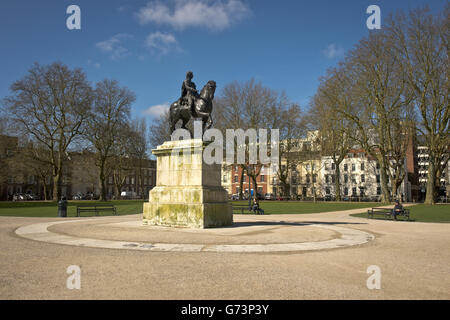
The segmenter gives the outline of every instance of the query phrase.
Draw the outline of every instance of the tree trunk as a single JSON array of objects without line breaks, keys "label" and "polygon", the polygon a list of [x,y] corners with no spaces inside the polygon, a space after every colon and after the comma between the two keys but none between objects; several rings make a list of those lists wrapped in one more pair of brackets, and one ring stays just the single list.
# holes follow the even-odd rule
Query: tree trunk
[{"label": "tree trunk", "polygon": [[242,170],[241,169],[240,183],[239,196],[239,200],[242,200],[243,198],[243,184],[244,172],[243,168],[241,168]]},{"label": "tree trunk", "polygon": [[100,168],[99,177],[101,188],[100,197],[100,201],[107,201],[106,196],[106,189],[105,166],[105,162],[102,158]]},{"label": "tree trunk", "polygon": [[53,178],[53,195],[52,197],[53,201],[59,201],[61,197],[61,173],[59,172],[55,174]]},{"label": "tree trunk", "polygon": [[254,196],[256,196],[256,198],[258,198],[257,195],[257,185],[256,176],[251,176],[251,178],[253,182]]},{"label": "tree trunk", "polygon": [[336,164],[335,162],[335,169],[336,167],[335,174],[335,187],[336,201],[341,201],[341,197],[340,182],[340,169],[339,164]]},{"label": "tree trunk", "polygon": [[434,159],[430,158],[432,157],[430,155],[429,162],[427,178],[426,194],[425,201],[424,203],[427,204],[431,205],[435,204],[435,193],[436,169]]},{"label": "tree trunk", "polygon": [[380,161],[380,173],[381,181],[382,195],[381,202],[384,203],[390,203],[391,199],[390,197],[388,184],[387,181],[386,165],[385,165],[384,161]]},{"label": "tree trunk", "polygon": [[46,201],[48,197],[47,192],[47,187],[45,179],[44,178],[43,186],[44,200]]}]

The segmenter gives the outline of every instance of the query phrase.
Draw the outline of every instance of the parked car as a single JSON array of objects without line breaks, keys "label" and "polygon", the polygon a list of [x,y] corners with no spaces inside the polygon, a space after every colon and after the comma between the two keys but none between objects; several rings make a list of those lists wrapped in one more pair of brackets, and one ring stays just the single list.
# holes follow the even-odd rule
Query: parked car
[{"label": "parked car", "polygon": [[239,195],[238,194],[235,194],[231,195],[231,200],[239,200]]},{"label": "parked car", "polygon": [[275,200],[275,198],[274,194],[270,193],[266,193],[264,197],[265,200]]},{"label": "parked car", "polygon": [[128,199],[128,200],[137,198],[137,194],[136,192],[128,191],[122,191],[121,194],[122,199]]},{"label": "parked car", "polygon": [[257,193],[257,199],[260,200],[265,200],[265,195],[264,195],[261,193]]},{"label": "parked car", "polygon": [[98,196],[93,193],[87,193],[83,198],[83,200],[98,200],[99,198]]},{"label": "parked car", "polygon": [[27,193],[26,195],[25,193],[26,200],[30,200],[31,201],[36,200],[40,200],[40,197],[36,195],[31,193]]},{"label": "parked car", "polygon": [[83,200],[85,196],[81,193],[79,193],[75,194],[72,198],[74,200]]},{"label": "parked car", "polygon": [[27,199],[26,195],[25,194],[17,193],[18,194],[14,194],[12,200],[15,201],[26,201]]}]

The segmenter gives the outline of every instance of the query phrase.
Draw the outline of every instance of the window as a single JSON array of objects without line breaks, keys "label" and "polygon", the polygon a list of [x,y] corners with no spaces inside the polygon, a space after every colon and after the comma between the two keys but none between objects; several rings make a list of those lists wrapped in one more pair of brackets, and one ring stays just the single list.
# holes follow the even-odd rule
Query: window
[{"label": "window", "polygon": [[335,174],[331,175],[332,181],[332,183],[335,183],[336,179],[335,180],[335,175],[333,175]]},{"label": "window", "polygon": [[334,170],[335,170],[336,166],[335,168],[335,163],[332,163],[331,165],[331,169]]},{"label": "window", "polygon": [[361,164],[361,171],[364,171],[365,169],[365,164],[363,161]]},{"label": "window", "polygon": [[344,176],[344,183],[348,183],[348,176],[346,173]]},{"label": "window", "polygon": [[351,176],[352,182],[352,184],[356,184],[357,182],[356,183],[356,179],[355,175],[353,175]]},{"label": "window", "polygon": [[236,174],[234,177],[234,183],[238,183],[238,177]]},{"label": "window", "polygon": [[365,182],[365,176],[363,173],[361,176],[361,182]]},{"label": "window", "polygon": [[376,175],[376,182],[379,183],[380,183],[380,175]]},{"label": "window", "polygon": [[348,171],[348,165],[346,164],[344,164],[344,171]]},{"label": "window", "polygon": [[260,182],[265,182],[265,177],[266,176],[262,175],[260,177]]},{"label": "window", "polygon": [[380,169],[380,164],[378,163],[376,163],[376,169]]},{"label": "window", "polygon": [[329,175],[325,175],[325,181],[328,185],[329,181]]},{"label": "window", "polygon": [[352,196],[356,196],[357,194],[357,192],[356,187],[353,187],[352,190]]},{"label": "window", "polygon": [[328,187],[327,186],[325,190],[327,195],[330,195],[330,188]]},{"label": "window", "polygon": [[310,176],[308,173],[306,176],[306,183],[308,183],[309,185],[310,181]]},{"label": "window", "polygon": [[348,196],[348,188],[346,187],[344,187],[344,195],[347,196]]},{"label": "window", "polygon": [[381,187],[377,187],[377,195],[381,195]]},{"label": "window", "polygon": [[352,171],[355,171],[355,165],[356,164],[352,163]]},{"label": "window", "polygon": [[313,174],[313,183],[316,183],[317,179],[317,174]]}]

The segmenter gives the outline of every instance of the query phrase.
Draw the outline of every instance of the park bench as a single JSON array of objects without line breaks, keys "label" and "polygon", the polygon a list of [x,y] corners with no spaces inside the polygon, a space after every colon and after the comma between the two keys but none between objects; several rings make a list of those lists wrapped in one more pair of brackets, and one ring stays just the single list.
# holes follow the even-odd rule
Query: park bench
[{"label": "park bench", "polygon": [[240,210],[242,215],[243,213],[244,215],[244,211],[246,211],[246,213],[253,213],[253,209],[252,211],[250,206],[250,209],[248,204],[232,204],[232,209],[233,211],[238,210]]},{"label": "park bench", "polygon": [[80,217],[82,212],[94,212],[97,217],[101,212],[111,212],[114,214],[112,215],[117,215],[117,211],[115,206],[110,204],[99,204],[91,205],[85,204],[87,205],[81,205],[77,206],[77,216]]},{"label": "park bench", "polygon": [[[372,218],[376,215],[380,215],[385,217],[385,219],[391,217],[392,217],[393,220],[393,208],[388,208],[376,207],[378,208],[374,208],[368,209],[368,218]],[[404,208],[398,215],[397,213],[397,217],[401,216],[406,217],[409,222],[410,218],[410,213],[409,209]]]}]

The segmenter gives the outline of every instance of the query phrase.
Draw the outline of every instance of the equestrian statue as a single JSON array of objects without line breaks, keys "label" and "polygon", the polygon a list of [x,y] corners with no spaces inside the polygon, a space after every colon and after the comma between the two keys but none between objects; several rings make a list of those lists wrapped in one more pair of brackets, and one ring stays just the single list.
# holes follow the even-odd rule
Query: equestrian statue
[{"label": "equestrian statue", "polygon": [[186,125],[192,117],[194,119],[200,118],[202,121],[202,125],[203,131],[210,128],[213,123],[211,115],[212,112],[214,95],[216,88],[216,81],[209,81],[204,87],[199,94],[193,81],[192,83],[193,74],[190,70],[186,75],[186,79],[183,81],[180,98],[170,106],[169,114],[170,116],[170,130],[171,134],[175,131],[175,127],[179,120],[182,120],[181,128],[186,129]]}]

